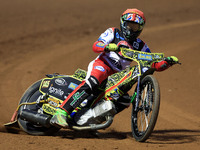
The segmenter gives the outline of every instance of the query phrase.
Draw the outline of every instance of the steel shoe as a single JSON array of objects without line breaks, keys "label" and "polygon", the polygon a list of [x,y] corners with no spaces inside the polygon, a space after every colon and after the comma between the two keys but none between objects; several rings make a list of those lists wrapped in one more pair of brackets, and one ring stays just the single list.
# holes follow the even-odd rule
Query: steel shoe
[{"label": "steel shoe", "polygon": [[67,112],[59,108],[58,108],[56,112],[53,116],[50,121],[50,125],[51,124],[54,126],[61,128],[67,128],[68,127],[67,118],[68,115]]}]

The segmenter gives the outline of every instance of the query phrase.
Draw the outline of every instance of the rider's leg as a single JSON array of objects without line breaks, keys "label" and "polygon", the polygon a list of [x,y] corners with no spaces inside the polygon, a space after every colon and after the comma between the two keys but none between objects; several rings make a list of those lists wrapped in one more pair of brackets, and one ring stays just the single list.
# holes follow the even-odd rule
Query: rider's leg
[{"label": "rider's leg", "polygon": [[66,122],[68,115],[70,115],[74,109],[78,107],[82,101],[86,99],[91,93],[92,95],[93,89],[94,91],[97,86],[98,88],[99,83],[97,79],[95,77],[91,76],[85,81],[83,81],[72,93],[71,92],[67,98],[57,110],[55,114],[50,121],[51,124],[55,126],[62,127],[64,128],[68,126],[67,122]]},{"label": "rider's leg", "polygon": [[[84,100],[97,89],[98,85],[110,75],[114,73],[115,72],[102,61],[100,59],[96,59],[98,60],[93,61],[89,64],[88,69],[87,75],[85,80],[72,92],[62,104],[59,109],[61,109],[65,111],[66,113],[61,115],[66,117],[61,117],[60,116],[60,112],[62,111],[57,111],[50,121],[52,125],[63,127],[64,127],[68,126],[66,125],[67,115],[70,115],[73,110],[81,104],[83,100]],[[59,121],[60,117],[62,121]]]},{"label": "rider's leg", "polygon": [[90,94],[92,94],[95,89],[99,86],[99,82],[94,76],[90,76],[89,78],[81,83],[67,98],[62,104],[60,107],[61,108],[67,112],[69,114],[71,114],[73,110],[79,106],[81,102],[87,98]]}]

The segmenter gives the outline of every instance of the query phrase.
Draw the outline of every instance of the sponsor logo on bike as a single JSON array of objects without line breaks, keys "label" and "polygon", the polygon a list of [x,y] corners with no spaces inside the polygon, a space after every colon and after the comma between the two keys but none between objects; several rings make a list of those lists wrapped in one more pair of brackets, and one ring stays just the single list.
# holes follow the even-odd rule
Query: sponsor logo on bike
[{"label": "sponsor logo on bike", "polygon": [[67,84],[67,82],[62,78],[57,78],[56,80],[55,78],[55,83],[60,86],[66,86]]},{"label": "sponsor logo on bike", "polygon": [[154,58],[157,59],[161,59],[161,56],[157,55],[154,55]]},{"label": "sponsor logo on bike", "polygon": [[138,54],[138,59],[141,60],[152,60],[152,56],[151,55],[143,54]]},{"label": "sponsor logo on bike", "polygon": [[58,89],[56,88],[51,86],[49,89],[49,93],[51,94],[55,94],[61,96],[63,96],[64,93],[65,92],[60,89]]},{"label": "sponsor logo on bike", "polygon": [[73,90],[75,90],[78,85],[72,82],[71,82],[68,87],[69,88]]},{"label": "sponsor logo on bike", "polygon": [[48,100],[49,105],[54,106],[52,107],[57,107],[59,104],[59,100],[54,99],[50,97]]},{"label": "sponsor logo on bike", "polygon": [[48,88],[49,86],[50,81],[44,81],[42,85],[42,88]]}]

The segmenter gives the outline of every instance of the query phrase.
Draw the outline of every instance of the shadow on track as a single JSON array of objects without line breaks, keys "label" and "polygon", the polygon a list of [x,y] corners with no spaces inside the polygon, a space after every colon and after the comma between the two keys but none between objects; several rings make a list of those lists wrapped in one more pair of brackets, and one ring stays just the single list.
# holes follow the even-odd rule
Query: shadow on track
[{"label": "shadow on track", "polygon": [[[149,138],[145,143],[154,144],[177,144],[192,143],[200,140],[200,130],[177,129],[176,129],[177,130],[173,129],[169,130],[157,130],[153,131],[153,132]],[[125,139],[130,138],[134,139],[131,132],[119,132],[115,130],[111,129],[108,131],[104,131],[100,130],[100,132],[90,131],[77,131],[66,129],[62,129],[58,132],[54,134],[56,135],[49,135],[68,139],[73,139],[86,138],[97,139],[95,138],[102,139],[112,139],[121,140]],[[11,128],[6,128],[2,126],[0,126],[0,132],[5,132],[13,134],[26,134],[26,133],[20,130],[18,126]]]},{"label": "shadow on track", "polygon": [[[118,139],[125,139],[131,136],[131,133],[129,132],[120,132],[113,130],[103,132],[93,131],[78,131],[67,129],[61,129],[60,131],[52,135],[48,135],[50,136],[54,136],[64,138],[70,139],[87,138],[91,138],[96,139],[94,138],[105,139],[111,139],[109,138]],[[10,127],[6,127],[2,125],[2,127],[0,124],[0,132],[2,132],[14,134],[28,134],[26,133],[20,129],[18,125]]]},{"label": "shadow on track", "polygon": [[63,130],[59,131],[59,132],[55,134],[55,136],[59,136],[63,138],[73,139],[82,138],[91,138],[108,139],[116,139],[120,140],[125,139],[129,137],[130,137],[131,133],[129,132],[118,132],[114,130],[113,130],[106,132],[107,131],[103,132],[87,131],[82,131],[66,130]]},{"label": "shadow on track", "polygon": [[192,143],[200,139],[200,130],[192,130],[182,129],[179,129],[175,130],[155,130],[150,137],[150,138],[147,142],[147,143],[158,144],[179,144],[188,143]]},{"label": "shadow on track", "polygon": [[[180,129],[178,130],[155,130],[147,140],[145,143],[154,144],[175,144],[192,143],[198,141],[200,138],[200,130],[192,130]],[[62,130],[55,135],[55,136],[59,136],[63,138],[73,139],[82,138],[90,138],[109,139],[113,139],[120,140],[128,138],[133,138],[134,141],[134,139],[131,132],[120,132],[113,130],[106,132],[101,132],[96,134],[95,132],[83,131],[64,130]]]}]

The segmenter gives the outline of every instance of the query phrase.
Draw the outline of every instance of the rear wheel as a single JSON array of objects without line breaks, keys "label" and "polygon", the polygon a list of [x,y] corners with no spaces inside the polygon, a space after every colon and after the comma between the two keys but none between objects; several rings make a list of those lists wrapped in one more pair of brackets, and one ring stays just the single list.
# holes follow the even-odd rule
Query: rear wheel
[{"label": "rear wheel", "polygon": [[[55,133],[60,130],[58,129],[60,128],[52,127],[54,126],[49,127],[49,128],[36,125],[30,123],[30,122],[23,120],[18,117],[18,123],[21,129],[28,133],[28,134],[35,135],[47,135]],[[42,80],[38,81],[28,88],[22,97],[20,103],[18,104],[24,103],[28,103],[36,101],[40,95],[42,95],[39,91],[40,83],[41,85],[41,81]],[[29,109],[34,111],[38,111],[41,107],[40,105],[36,104],[32,105],[22,105],[19,110],[18,113],[19,115],[21,110],[22,111],[24,109]]]},{"label": "rear wheel", "polygon": [[[155,126],[157,119],[159,111],[160,101],[160,91],[158,82],[155,77],[151,75],[147,75],[147,76],[143,78],[141,82],[140,89],[139,99],[134,101],[133,103],[132,114],[132,120],[131,124],[132,128],[132,134],[136,141],[143,142],[148,139],[148,138],[151,134]],[[138,103],[138,108],[135,108],[136,104],[137,101]]]}]

